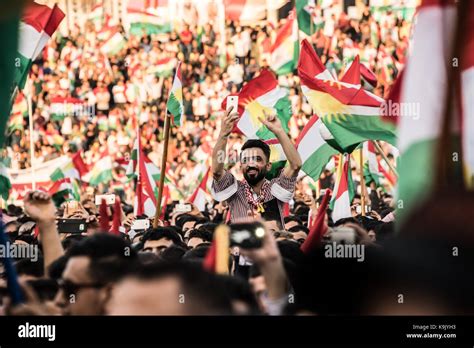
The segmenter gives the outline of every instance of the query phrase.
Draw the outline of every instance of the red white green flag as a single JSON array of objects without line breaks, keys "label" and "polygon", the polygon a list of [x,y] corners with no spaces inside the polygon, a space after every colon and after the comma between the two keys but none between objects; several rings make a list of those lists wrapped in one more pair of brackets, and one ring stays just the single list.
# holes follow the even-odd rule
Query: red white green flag
[{"label": "red white green flag", "polygon": [[278,31],[274,42],[270,50],[270,66],[277,75],[281,75],[291,73],[296,68],[298,57],[299,49],[298,30],[298,26],[295,14],[295,10],[292,10],[289,15],[286,23]]},{"label": "red white green flag", "polygon": [[335,222],[343,218],[351,217],[351,203],[354,196],[354,190],[351,172],[350,159],[350,154],[341,154],[342,160],[340,159],[338,168],[336,173],[336,177],[334,189],[334,194],[330,203],[330,205],[332,212],[332,220]]},{"label": "red white green flag", "polygon": [[175,126],[181,126],[184,122],[183,90],[181,72],[181,62],[178,62],[177,69],[176,67],[176,72],[170,92],[167,103],[167,109],[173,116],[172,121]]},{"label": "red white green flag", "polygon": [[68,178],[79,180],[89,172],[89,168],[82,159],[81,152],[79,151],[72,156],[62,167],[56,169],[50,176],[52,181],[57,181],[61,179]]},{"label": "red white green flag", "polygon": [[206,207],[206,203],[208,202],[208,198],[210,197],[207,187],[208,180],[209,178],[210,168],[208,168],[205,173],[205,174],[199,184],[199,185],[193,193],[189,200],[192,203],[201,211],[204,211]]}]

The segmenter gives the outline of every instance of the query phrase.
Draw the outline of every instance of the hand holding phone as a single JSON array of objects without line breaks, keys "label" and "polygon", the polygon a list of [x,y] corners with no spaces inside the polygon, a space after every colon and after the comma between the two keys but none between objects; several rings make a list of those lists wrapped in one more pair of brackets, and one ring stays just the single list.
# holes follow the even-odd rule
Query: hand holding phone
[{"label": "hand holding phone", "polygon": [[239,97],[237,96],[228,96],[226,102],[226,107],[228,111],[231,107],[232,108],[232,112],[238,112],[238,105]]}]

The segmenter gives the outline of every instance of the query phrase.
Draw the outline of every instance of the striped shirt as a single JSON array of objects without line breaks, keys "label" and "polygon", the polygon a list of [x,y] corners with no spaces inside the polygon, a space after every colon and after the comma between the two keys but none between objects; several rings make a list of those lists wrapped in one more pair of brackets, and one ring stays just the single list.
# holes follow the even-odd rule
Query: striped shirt
[{"label": "striped shirt", "polygon": [[[226,171],[219,180],[213,179],[211,190],[211,193],[214,199],[220,202],[223,201],[227,201],[231,215],[231,221],[241,218],[248,218],[248,211],[253,209],[252,205],[248,202],[245,193],[244,184],[236,179],[230,172]],[[277,200],[278,208],[282,226],[284,226],[284,221],[283,206],[292,199],[294,193],[297,177],[297,176],[289,178],[284,175],[282,171],[279,177],[275,178],[270,181],[270,189],[266,194],[263,201],[265,203],[275,199]]]}]

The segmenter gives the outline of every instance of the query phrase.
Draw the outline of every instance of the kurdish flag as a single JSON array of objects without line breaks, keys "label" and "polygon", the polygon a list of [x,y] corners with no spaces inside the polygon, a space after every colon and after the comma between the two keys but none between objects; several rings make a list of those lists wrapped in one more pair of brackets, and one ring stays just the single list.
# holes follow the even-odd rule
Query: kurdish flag
[{"label": "kurdish flag", "polygon": [[282,147],[277,138],[272,139],[267,140],[263,141],[270,147],[270,157],[269,162],[271,162],[272,166],[266,177],[269,180],[279,176],[280,172],[284,167],[286,163],[287,159]]},{"label": "kurdish flag", "polygon": [[153,1],[155,2],[152,7],[150,1],[140,0],[129,0],[127,8],[127,18],[130,25],[129,33],[132,35],[142,36],[145,32],[146,35],[167,33],[172,30],[168,4],[168,0]]},{"label": "kurdish flag", "polygon": [[[454,31],[456,20],[456,7],[454,1],[434,0],[427,0],[422,2],[417,12],[417,19],[413,35],[413,47],[403,72],[397,80],[392,90],[391,101],[395,101],[399,105],[417,105],[421,113],[417,114],[412,108],[405,107],[401,108],[400,117],[389,117],[398,122],[398,147],[400,154],[398,188],[398,207],[401,213],[397,215],[398,221],[403,220],[409,211],[422,204],[432,191],[434,182],[432,174],[435,170],[438,141],[441,132],[444,113],[443,103],[445,100],[448,83],[447,67],[451,65],[450,50],[454,41]],[[439,38],[436,40],[429,40],[433,37]]]},{"label": "kurdish flag", "polygon": [[[312,15],[315,8],[311,5],[311,1],[305,0],[295,0],[296,10],[297,14],[297,18],[299,30],[303,32],[306,35],[310,36],[315,33],[324,26],[324,22],[322,17]],[[310,22],[313,21],[313,23]]]},{"label": "kurdish flag", "polygon": [[84,176],[83,181],[89,182],[89,185],[96,186],[102,183],[107,183],[113,179],[112,175],[112,171],[113,165],[112,159],[107,151],[102,154],[100,158],[94,165],[91,171]]},{"label": "kurdish flag", "polygon": [[24,119],[28,114],[28,105],[25,97],[23,93],[19,92],[16,97],[15,101],[13,105],[9,124],[8,127],[8,133],[12,133],[17,130],[24,130]]},{"label": "kurdish flag", "polygon": [[330,203],[330,207],[332,211],[332,218],[333,222],[337,222],[340,219],[350,217],[352,216],[351,211],[351,203],[354,196],[354,190],[350,162],[350,154],[343,154],[338,155],[343,157],[339,161],[334,188],[334,194]]},{"label": "kurdish flag", "polygon": [[55,182],[61,179],[68,178],[79,180],[89,172],[89,168],[84,162],[81,155],[81,152],[79,151],[72,156],[67,162],[66,164],[61,167],[56,169],[50,176],[51,180]]},{"label": "kurdish flag", "polygon": [[377,186],[380,186],[380,181],[379,179],[383,176],[379,168],[379,162],[376,153],[374,144],[370,141],[368,141],[363,143],[363,155],[367,162],[364,168],[364,176],[366,185],[369,186],[372,181],[376,183]]},{"label": "kurdish flag", "polygon": [[7,170],[7,163],[6,158],[0,157],[0,198],[2,198],[6,201],[9,197],[9,193],[12,187],[10,177]]},{"label": "kurdish flag", "polygon": [[296,140],[296,146],[302,160],[303,165],[300,171],[300,176],[307,175],[315,181],[319,180],[320,176],[326,165],[334,155],[338,154],[338,152],[326,142],[321,133],[321,129],[324,125],[321,120],[317,115],[313,115]]},{"label": "kurdish flag", "polygon": [[[279,87],[274,74],[267,69],[263,69],[258,77],[254,78],[245,85],[237,95],[239,97],[238,102],[238,111],[240,118],[236,125],[236,130],[243,134],[248,138],[265,140],[272,139],[276,136],[257,118],[264,118],[264,111],[268,114],[276,114],[280,120],[284,130],[288,133],[288,123],[292,113],[291,104],[288,98],[288,94],[286,90]],[[227,97],[222,104],[222,109],[226,109]]]},{"label": "kurdish flag", "polygon": [[178,62],[177,69],[176,67],[176,72],[170,92],[167,103],[167,109],[173,116],[172,121],[175,126],[181,126],[184,122],[184,118],[183,95],[182,87],[181,66],[181,62]]},{"label": "kurdish flag", "polygon": [[199,211],[203,211],[205,210],[207,201],[208,201],[209,193],[207,189],[207,184],[209,177],[210,169],[209,167],[206,171],[204,176],[200,182],[199,185],[193,193],[190,198],[189,201],[196,206]]},{"label": "kurdish flag", "polygon": [[[367,140],[382,140],[394,144],[396,139],[393,125],[383,121],[381,117],[381,107],[384,100],[365,90],[359,84],[335,80],[319,59],[307,40],[303,40],[298,66],[298,73],[301,80],[302,90],[315,112],[326,126],[343,152],[350,152],[360,143]],[[351,65],[359,72],[361,67],[355,67],[356,61]]]},{"label": "kurdish flag", "polygon": [[49,188],[48,192],[51,196],[56,206],[60,206],[63,202],[71,200],[80,200],[79,189],[77,183],[74,179],[68,178],[63,178],[53,183],[53,185]]},{"label": "kurdish flag", "polygon": [[275,41],[270,50],[270,66],[277,75],[287,74],[293,72],[296,67],[299,51],[298,28],[297,21],[295,17],[295,10],[290,12],[290,13],[286,23],[280,28],[276,35]]},{"label": "kurdish flag", "polygon": [[113,30],[112,30],[108,33],[108,37],[104,39],[104,41],[100,47],[100,50],[105,54],[109,56],[113,56],[120,52],[125,46],[126,42],[125,38],[123,36],[120,32],[118,28],[117,27]]},{"label": "kurdish flag", "polygon": [[63,120],[66,116],[73,115],[78,116],[82,116],[84,111],[85,103],[80,99],[72,97],[67,97],[55,96],[50,99],[50,111],[51,119],[57,121]]},{"label": "kurdish flag", "polygon": [[65,16],[56,4],[52,9],[45,5],[41,5],[30,1],[24,10],[20,24],[19,33],[18,61],[19,65],[15,71],[15,76],[14,80],[16,85],[21,89],[24,87],[32,62],[38,57],[48,41],[51,37]]},{"label": "kurdish flag", "polygon": [[163,58],[159,60],[154,64],[147,68],[146,73],[150,75],[153,75],[161,77],[167,77],[171,76],[176,65],[176,58],[170,57],[166,58]]}]

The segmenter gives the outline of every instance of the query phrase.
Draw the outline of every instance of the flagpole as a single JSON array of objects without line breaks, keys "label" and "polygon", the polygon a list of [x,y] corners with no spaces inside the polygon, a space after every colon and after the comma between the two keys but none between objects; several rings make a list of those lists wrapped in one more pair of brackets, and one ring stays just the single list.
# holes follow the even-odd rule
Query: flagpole
[{"label": "flagpole", "polygon": [[397,178],[398,180],[398,173],[391,163],[390,162],[384,153],[379,143],[375,140],[373,143],[376,149],[382,157],[387,164],[389,168]]},{"label": "flagpole", "polygon": [[165,118],[164,131],[165,131],[164,138],[164,143],[162,159],[161,168],[159,187],[158,194],[157,203],[154,221],[153,226],[154,228],[158,227],[160,215],[161,215],[161,202],[163,193],[164,181],[166,173],[166,169],[168,150],[168,146],[170,131],[170,117],[167,111]]},{"label": "flagpole", "polygon": [[361,147],[360,151],[359,162],[360,168],[360,175],[361,195],[361,215],[364,216],[365,216],[365,208],[366,204],[365,199],[365,190],[364,192],[365,183],[363,169],[363,163],[364,165],[363,156],[363,150]]},{"label": "flagpole", "polygon": [[32,104],[31,91],[29,87],[27,92],[25,96],[27,101],[28,107],[29,128],[30,146],[30,161],[31,165],[32,183],[32,191],[36,190],[36,186],[35,165],[34,144],[33,135],[34,130],[33,127]]}]

